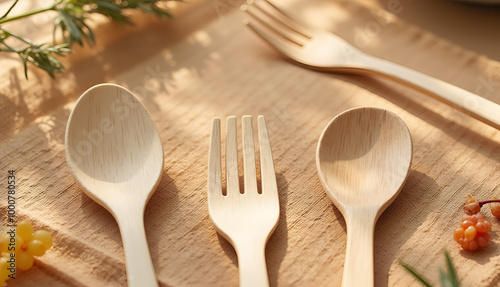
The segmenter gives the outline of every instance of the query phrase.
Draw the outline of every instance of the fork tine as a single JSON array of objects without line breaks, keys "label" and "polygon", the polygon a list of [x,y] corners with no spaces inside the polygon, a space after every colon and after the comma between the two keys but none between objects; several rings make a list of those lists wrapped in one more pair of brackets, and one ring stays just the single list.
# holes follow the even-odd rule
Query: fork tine
[{"label": "fork tine", "polygon": [[305,41],[309,39],[304,37],[304,36],[293,29],[294,28],[289,27],[284,23],[273,15],[257,4],[242,6],[242,10],[247,13],[250,17],[258,22],[274,33],[278,36],[290,42],[299,46],[303,46]]},{"label": "fork tine", "polygon": [[277,16],[270,12],[261,6],[260,1],[253,4],[263,12],[274,19],[279,22],[283,25],[309,39],[311,38],[312,33],[305,28],[291,17],[283,10],[279,8],[274,4],[267,0],[261,1],[267,3],[268,6],[272,8],[279,16]]},{"label": "fork tine", "polygon": [[277,184],[273,161],[272,153],[268,134],[265,119],[262,115],[258,117],[259,142],[260,146],[260,159],[262,190],[262,194],[268,196],[277,196]]},{"label": "fork tine", "polygon": [[244,176],[244,194],[255,194],[258,192],[257,189],[256,172],[255,155],[254,142],[252,128],[252,121],[251,116],[242,116],[243,144],[243,154]]},{"label": "fork tine", "polygon": [[208,194],[209,198],[212,197],[222,195],[221,174],[221,160],[220,137],[220,118],[214,118],[213,123],[209,152],[208,180]]},{"label": "fork tine", "polygon": [[226,144],[226,186],[227,194],[235,194],[240,193],[239,186],[238,164],[237,151],[237,138],[236,117],[232,116],[227,118]]},{"label": "fork tine", "polygon": [[280,52],[289,57],[293,53],[298,49],[293,46],[295,45],[291,45],[284,40],[281,39],[272,35],[268,32],[265,31],[254,24],[250,21],[249,21],[245,24],[251,29],[266,42],[276,49]]}]

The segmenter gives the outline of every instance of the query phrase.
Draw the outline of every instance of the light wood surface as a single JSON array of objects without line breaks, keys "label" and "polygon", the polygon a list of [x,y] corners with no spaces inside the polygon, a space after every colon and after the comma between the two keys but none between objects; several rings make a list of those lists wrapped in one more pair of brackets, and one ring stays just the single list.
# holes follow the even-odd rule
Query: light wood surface
[{"label": "light wood surface", "polygon": [[410,1],[376,0],[358,0],[362,3],[377,10],[382,10],[420,29],[431,33],[439,37],[466,49],[485,56],[496,61],[500,61],[500,52],[497,48],[500,44],[500,39],[492,35],[496,35],[496,29],[500,24],[500,5],[472,5],[468,3],[458,3],[455,1],[438,1],[432,0]]},{"label": "light wood surface", "polygon": [[[405,121],[413,138],[413,162],[407,181],[398,196],[377,221],[374,238],[374,286],[421,286],[397,263],[401,259],[425,274],[435,285],[439,286],[439,267],[445,267],[443,249],[449,250],[462,286],[497,286],[500,261],[500,224],[486,209],[483,214],[492,224],[492,237],[486,249],[473,253],[461,251],[451,236],[462,215],[461,205],[468,192],[483,200],[499,194],[497,179],[500,175],[499,131],[419,92],[389,80],[359,76],[316,72],[289,63],[242,24],[246,17],[233,0],[180,2],[174,20],[161,23],[141,14],[133,14],[137,24],[134,28],[100,22],[96,31],[97,45],[79,49],[65,59],[66,73],[55,80],[31,68],[28,81],[24,80],[22,65],[17,58],[0,55],[0,136],[0,173],[16,168],[19,190],[17,204],[19,219],[32,220],[35,229],[49,230],[54,238],[53,247],[44,255],[36,259],[34,267],[9,282],[9,286],[127,286],[126,265],[119,227],[111,214],[82,191],[65,163],[64,138],[66,124],[77,99],[91,86],[105,82],[113,82],[129,88],[147,108],[158,130],[165,152],[162,178],[145,209],[144,224],[152,260],[160,286],[239,286],[237,255],[229,242],[217,233],[209,218],[207,195],[207,161],[212,118],[247,115],[265,115],[273,153],[280,204],[280,220],[266,247],[266,259],[270,286],[341,286],[347,238],[346,224],[341,213],[332,203],[322,187],[315,167],[315,152],[321,131],[335,116],[350,108],[371,106],[391,110]],[[425,73],[498,103],[500,99],[500,63],[420,26],[403,21],[407,12],[427,17],[425,11],[412,11],[413,7],[424,7],[422,1],[401,1],[405,12],[397,16],[377,6],[367,6],[355,1],[288,0],[279,3],[310,24],[327,28],[353,43],[360,39],[358,48],[364,52]],[[474,31],[492,30],[480,11],[451,1],[426,1],[426,7],[451,7],[442,16],[471,15],[462,26]],[[50,28],[51,22],[27,22],[23,27]],[[0,198],[0,217],[7,212],[6,201]],[[489,42],[498,51],[493,33]]]},{"label": "light wood surface", "polygon": [[145,286],[158,286],[144,230],[143,216],[145,206],[160,181],[163,168],[163,148],[157,129],[146,109],[132,93],[121,86],[109,84],[101,84],[88,89],[78,100],[69,116],[65,139],[67,162],[73,175],[86,194],[112,213],[119,225],[124,247],[127,270],[128,286],[134,287]]},{"label": "light wood surface", "polygon": [[210,143],[208,178],[208,201],[210,217],[217,231],[233,245],[238,256],[238,263],[240,278],[240,286],[246,287],[259,286],[269,286],[269,282],[265,254],[265,248],[268,241],[278,224],[280,210],[277,185],[269,138],[264,117],[258,116],[258,129],[260,164],[260,190],[258,187],[255,156],[254,139],[252,128],[252,117],[247,115],[242,117],[243,169],[244,184],[241,191],[239,185],[237,146],[237,127],[236,118],[232,116],[227,118],[226,149],[226,185],[224,193],[222,186],[221,168],[220,119],[216,118],[213,121],[212,133]]},{"label": "light wood surface", "polygon": [[406,125],[398,116],[386,110],[371,108],[356,108],[342,113],[333,119],[327,126],[321,135],[318,144],[316,156],[316,162],[320,180],[328,196],[343,215],[346,221],[347,231],[347,248],[342,283],[343,287],[356,286],[374,286],[373,249],[373,240],[376,221],[380,215],[394,200],[399,193],[407,177],[410,168],[412,156],[412,143],[410,134]]}]

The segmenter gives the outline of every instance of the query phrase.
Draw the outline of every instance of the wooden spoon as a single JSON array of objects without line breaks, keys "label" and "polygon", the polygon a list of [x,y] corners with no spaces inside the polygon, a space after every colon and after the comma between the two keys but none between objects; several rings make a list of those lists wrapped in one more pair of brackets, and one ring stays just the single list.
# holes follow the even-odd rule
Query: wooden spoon
[{"label": "wooden spoon", "polygon": [[346,111],[333,119],[324,130],[319,140],[316,157],[317,168],[321,182],[329,197],[345,218],[347,229],[347,246],[342,285],[344,287],[361,287],[374,285],[373,253],[373,240],[376,221],[380,215],[396,197],[404,184],[411,164],[412,154],[412,140],[408,129],[404,122],[396,115],[388,111],[375,108],[359,108]]},{"label": "wooden spoon", "polygon": [[147,110],[131,92],[120,86],[111,84],[102,84],[90,88],[80,97],[71,113],[67,124],[65,141],[67,162],[72,173],[86,194],[112,213],[118,223],[123,241],[129,286],[158,286],[145,234],[143,218],[145,206],[160,181],[163,168],[163,148],[157,129]]}]

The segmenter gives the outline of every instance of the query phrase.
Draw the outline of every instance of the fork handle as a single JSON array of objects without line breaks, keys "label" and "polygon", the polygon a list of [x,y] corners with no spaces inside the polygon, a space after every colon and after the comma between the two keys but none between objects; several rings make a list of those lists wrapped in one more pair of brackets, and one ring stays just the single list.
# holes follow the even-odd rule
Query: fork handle
[{"label": "fork handle", "polygon": [[236,247],[236,250],[238,258],[240,287],[269,287],[269,282],[265,254],[265,244],[267,243],[260,240],[256,240],[248,237],[247,240],[239,241]]},{"label": "fork handle", "polygon": [[453,107],[458,109],[471,116],[495,128],[500,130],[500,105],[454,85],[417,71],[386,60],[364,54],[361,56],[362,70],[368,73],[374,73],[386,77],[423,92]]}]

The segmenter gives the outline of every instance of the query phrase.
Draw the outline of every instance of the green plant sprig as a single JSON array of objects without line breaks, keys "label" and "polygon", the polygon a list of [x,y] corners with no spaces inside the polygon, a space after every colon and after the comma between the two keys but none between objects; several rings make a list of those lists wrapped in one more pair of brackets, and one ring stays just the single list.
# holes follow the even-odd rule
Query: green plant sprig
[{"label": "green plant sprig", "polygon": [[[181,0],[57,0],[51,5],[47,7],[30,11],[14,16],[9,16],[12,10],[17,4],[19,0],[15,0],[6,12],[0,18],[0,52],[14,53],[18,54],[24,65],[25,77],[28,78],[28,62],[45,71],[54,79],[56,73],[63,73],[64,67],[58,58],[71,52],[71,47],[75,42],[82,46],[86,43],[91,44],[95,43],[95,35],[91,28],[87,23],[89,18],[92,14],[100,14],[114,21],[124,24],[133,24],[132,20],[125,14],[126,10],[138,9],[161,19],[173,17],[167,10],[164,3],[174,1],[183,1]],[[53,24],[53,44],[44,43],[40,44],[35,43],[25,37],[16,34],[2,27],[3,24],[25,18],[50,11],[55,11],[56,13]],[[13,38],[22,44],[23,48],[15,48],[7,43],[9,38]],[[55,41],[57,35],[61,35],[62,43],[56,44]]]},{"label": "green plant sprig", "polygon": [[[459,283],[454,266],[453,265],[449,252],[445,251],[446,266],[446,270],[439,268],[441,287],[459,287]],[[405,263],[400,260],[400,265],[404,268],[419,281],[423,285],[427,287],[432,287],[430,281],[418,272],[412,267]]]}]

